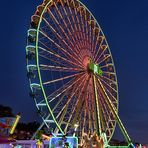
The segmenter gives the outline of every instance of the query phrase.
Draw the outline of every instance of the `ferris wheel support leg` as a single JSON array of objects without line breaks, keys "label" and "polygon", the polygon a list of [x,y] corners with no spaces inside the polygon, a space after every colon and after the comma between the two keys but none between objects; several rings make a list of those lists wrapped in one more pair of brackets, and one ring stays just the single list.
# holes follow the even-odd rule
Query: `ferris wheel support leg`
[{"label": "ferris wheel support leg", "polygon": [[120,119],[116,110],[114,107],[114,106],[110,100],[102,84],[99,79],[98,79],[100,87],[100,88],[104,93],[106,99],[106,103],[107,103],[115,118],[119,126],[119,127],[121,130],[126,140],[130,147],[130,144],[132,147],[132,142],[123,124]]},{"label": "ferris wheel support leg", "polygon": [[94,88],[95,102],[95,106],[96,106],[95,110],[96,114],[95,112],[97,120],[95,121],[97,122],[96,124],[97,128],[96,126],[97,130],[96,128],[98,136],[101,136],[102,133],[101,128],[100,113],[100,112],[98,100],[98,96],[96,82],[96,78],[94,74],[93,76],[93,80]]}]

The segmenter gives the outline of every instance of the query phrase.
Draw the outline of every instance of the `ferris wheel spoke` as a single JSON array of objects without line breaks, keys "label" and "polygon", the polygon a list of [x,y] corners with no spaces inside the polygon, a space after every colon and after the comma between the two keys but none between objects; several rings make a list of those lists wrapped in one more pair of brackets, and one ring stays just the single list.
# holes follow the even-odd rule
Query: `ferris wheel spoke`
[{"label": "ferris wheel spoke", "polygon": [[62,112],[67,105],[69,105],[70,100],[71,102],[72,96],[73,98],[75,94],[76,95],[78,91],[82,86],[81,86],[84,82],[87,75],[86,74],[81,78],[81,82],[80,80],[79,85],[77,85],[78,82],[74,84],[73,83],[73,88],[74,88],[69,98],[68,99],[68,100],[59,113],[56,117],[57,119],[58,117]]},{"label": "ferris wheel spoke", "polygon": [[[96,92],[98,95],[98,102],[99,110],[98,108],[99,114],[100,124],[100,128],[101,132],[104,132],[104,128],[105,130],[104,126],[105,127],[103,119],[105,118],[103,117],[104,115],[102,112],[101,108],[102,108],[101,100],[99,99],[101,99],[99,94],[98,91]],[[97,80],[96,82],[96,86],[98,89],[97,84]]]},{"label": "ferris wheel spoke", "polygon": [[[62,2],[61,1],[62,6],[62,10],[63,8],[65,15],[68,17],[66,17],[68,20],[68,25],[65,21],[65,18],[64,18],[62,13],[60,11],[55,2],[54,4],[58,13],[60,17],[63,22],[64,26],[67,28],[68,32],[68,36],[72,36],[71,37],[73,41],[73,47],[74,49],[74,44],[77,45],[77,41],[73,38],[76,37],[75,34],[72,34],[75,32],[71,22],[69,16],[66,11]],[[76,53],[78,53],[80,51],[80,47],[77,47],[79,48],[75,48],[77,49]],[[69,25],[71,29],[68,28]],[[67,35],[66,36],[67,38]]]},{"label": "ferris wheel spoke", "polygon": [[[68,107],[67,105],[64,109],[62,114],[58,122],[58,125],[61,126],[63,122],[65,116],[67,112]],[[58,133],[59,130],[56,126],[55,133]]]},{"label": "ferris wheel spoke", "polygon": [[[110,85],[105,81],[101,78],[100,77],[100,81],[106,85],[103,86],[107,85],[106,86],[110,88],[108,89],[110,89],[116,93],[117,93],[117,90],[114,88],[110,86],[112,85]],[[115,85],[116,85],[116,84],[115,83]]]},{"label": "ferris wheel spoke", "polygon": [[[86,15],[84,14],[82,14],[85,13],[85,11],[83,7],[81,6],[80,6],[77,8],[80,15],[80,19],[79,23],[81,24],[85,24],[85,22],[83,21],[86,21],[82,19],[84,19],[83,15]],[[87,39],[84,25],[81,25],[82,29],[82,33],[83,37],[84,45],[87,45]],[[82,13],[82,11],[84,12]]]},{"label": "ferris wheel spoke", "polygon": [[58,66],[48,65],[40,64],[40,68],[41,70],[54,71],[58,71],[62,72],[60,71],[65,72],[81,72],[82,70],[78,68],[76,68],[64,67]]},{"label": "ferris wheel spoke", "polygon": [[[82,102],[81,106],[77,112],[76,117],[75,115],[73,120],[71,120],[71,121],[74,128],[77,124],[78,127],[75,132],[79,132],[83,133],[81,132],[83,130],[81,129],[82,130],[79,129],[83,127],[79,127],[82,125],[82,121],[84,113],[85,109],[86,111],[85,107],[85,103],[83,100],[83,104]],[[80,131],[79,131],[79,130],[80,130]]]},{"label": "ferris wheel spoke", "polygon": [[114,96],[118,94],[114,92],[114,94],[113,96],[113,92],[109,91],[106,87],[105,85],[104,88],[106,90],[106,94],[107,92],[109,96],[112,96],[109,98],[113,98],[112,99],[113,104],[117,103],[117,98]]},{"label": "ferris wheel spoke", "polygon": [[[53,114],[59,105],[63,100],[65,95],[66,95],[67,91],[65,92],[63,93],[65,94],[63,94],[55,105],[53,109],[52,110]],[[51,115],[50,114],[44,119],[47,120],[49,119]],[[43,100],[39,103],[45,103],[45,100]]]},{"label": "ferris wheel spoke", "polygon": [[[65,40],[64,41],[63,36],[60,35],[52,26],[53,25],[50,25],[46,19],[47,18],[43,18],[43,19],[49,27],[57,37],[57,38],[61,40],[58,40],[63,43],[72,51],[74,51],[75,56],[79,59],[81,59],[81,57],[79,57],[77,53],[78,53],[76,49],[77,46],[74,45],[75,42],[73,43],[70,38],[70,37],[73,38],[72,34],[69,30],[68,26],[66,26],[66,29],[68,29],[68,36],[66,32],[65,33],[65,29],[63,29],[61,25],[57,20],[50,10],[47,10],[51,13],[50,14],[56,23],[57,26],[58,24],[59,28],[56,29],[59,30],[60,28],[60,33],[61,31],[63,35],[64,34],[67,40]],[[65,22],[63,18],[62,20]],[[68,41],[68,45],[67,43]],[[70,47],[69,45],[70,43]]]},{"label": "ferris wheel spoke", "polygon": [[92,33],[93,38],[92,49],[92,59],[93,59],[95,51],[96,50],[95,43],[97,39],[95,35],[95,31],[94,33],[95,28],[93,28]]},{"label": "ferris wheel spoke", "polygon": [[[47,50],[46,49],[39,46],[38,48],[42,50],[43,51],[39,51],[38,54],[39,56],[45,59],[53,62],[56,63],[61,66],[61,65],[68,68],[67,65],[64,64],[60,62],[54,60],[48,57],[47,58],[47,54],[51,55],[49,54],[56,56],[54,57],[58,57],[59,59],[60,55],[57,55],[59,54],[52,52],[54,51],[51,52]],[[46,45],[39,41],[42,45],[44,45],[48,50],[48,47]],[[66,59],[62,57],[61,57],[63,60],[68,60]],[[47,53],[43,55],[43,52],[47,52]],[[35,54],[35,51],[32,51],[33,54]],[[71,65],[74,64],[76,63],[71,63]],[[67,62],[69,61],[65,61]]]},{"label": "ferris wheel spoke", "polygon": [[92,31],[92,29],[90,25],[89,26],[89,32],[90,40],[90,44],[91,52],[93,52],[92,46],[93,42]]},{"label": "ferris wheel spoke", "polygon": [[[61,66],[63,66],[68,68],[72,67],[70,68],[74,68],[78,67],[78,68],[80,67],[76,66],[76,64],[70,61],[65,58],[61,57],[58,55],[54,53],[50,52],[47,50],[43,48],[40,49],[42,50],[47,54],[40,53],[39,51],[39,56],[43,58],[44,59],[45,59],[54,63],[54,65]],[[46,55],[53,55],[56,57],[54,58],[55,57],[51,58]],[[73,67],[74,65],[76,67]],[[73,66],[71,66],[72,64]]]},{"label": "ferris wheel spoke", "polygon": [[[91,103],[90,99],[93,99],[91,98],[90,97],[89,92],[87,93],[86,104],[85,102],[86,106],[84,107],[86,107],[88,119],[88,133],[90,136],[92,127],[91,112],[92,110],[91,111],[92,107],[91,109]],[[90,90],[86,90],[88,91]]]},{"label": "ferris wheel spoke", "polygon": [[[99,79],[99,80],[102,84],[104,86],[104,88],[112,97],[117,102],[117,98],[112,93],[115,93],[117,95],[117,90],[112,87],[110,85],[108,85],[108,83],[105,82],[103,79]],[[117,86],[115,85],[115,86]],[[112,93],[111,93],[112,92]]]},{"label": "ferris wheel spoke", "polygon": [[[84,26],[81,24],[85,24],[79,21],[82,19],[80,19],[81,15],[79,18],[79,15],[77,11],[79,9],[80,5],[78,6],[76,6],[75,1],[72,0],[71,5],[73,5],[74,9],[73,7],[74,11],[72,11],[72,18],[75,14],[76,18],[74,22],[74,18],[73,21],[74,25],[75,24],[77,25],[75,25],[77,29],[76,29],[78,33],[79,31],[79,34],[77,34],[79,39],[79,42],[82,40],[80,47],[81,45],[81,49],[84,45],[87,46],[86,42],[87,43],[85,40],[85,36],[84,38],[85,34],[81,28],[82,27]],[[75,22],[76,20],[78,22],[76,23]]]},{"label": "ferris wheel spoke", "polygon": [[[71,36],[72,34],[69,30],[68,26],[66,29],[68,29],[68,33],[70,34],[67,35],[62,27],[58,21],[55,17],[50,10],[49,8],[48,11],[51,16],[59,27],[59,28],[66,37],[67,39],[68,37],[68,41],[72,44],[68,36]],[[72,50],[69,46],[70,51],[71,50],[77,59],[78,58],[80,61],[80,58],[75,50],[75,52],[73,52],[73,48]],[[74,44],[72,47],[75,49]],[[62,41],[63,41],[63,40],[62,39]],[[65,43],[66,45],[66,42]]]},{"label": "ferris wheel spoke", "polygon": [[101,49],[101,47],[105,39],[105,37],[100,34],[97,39],[97,45],[99,46],[98,49],[94,55],[93,61],[94,60],[96,63],[97,61],[97,59],[99,55],[99,53]]},{"label": "ferris wheel spoke", "polygon": [[[51,50],[53,49],[48,48],[48,50],[44,48],[39,46],[38,48],[43,51],[47,53],[47,54],[43,55],[45,56],[49,55],[48,54],[51,55],[55,56],[55,58],[58,58],[65,62],[69,63],[71,65],[76,65],[74,66],[78,67],[82,68],[83,67],[79,65],[73,61],[70,60],[65,58],[66,57],[62,57],[62,56],[58,54],[53,51]],[[51,59],[53,61],[56,61],[52,59]],[[41,56],[41,53],[40,54]],[[49,59],[49,60],[50,60],[50,59]]]},{"label": "ferris wheel spoke", "polygon": [[[96,127],[94,114],[94,110],[95,106],[93,106],[94,104],[94,98],[93,100],[94,96],[92,86],[93,85],[89,83],[88,89],[87,92],[87,98],[85,100],[85,111],[87,111],[83,114],[85,114],[84,117],[85,119],[83,121],[83,128],[87,125],[88,125],[87,129],[89,130],[87,132],[85,128],[85,130],[82,131],[86,131],[87,134],[88,132],[88,135],[92,135],[94,133],[91,131],[96,131]],[[84,132],[83,133],[84,135]]]},{"label": "ferris wheel spoke", "polygon": [[107,83],[111,83],[117,85],[117,81],[115,80],[110,79],[109,77],[104,76],[103,75],[101,79],[104,79],[102,80],[109,82]]},{"label": "ferris wheel spoke", "polygon": [[[56,110],[60,105],[60,104],[63,100],[65,96],[68,91],[68,90],[64,92],[62,96],[61,96],[59,100],[56,104],[52,111],[55,112],[53,111],[57,111]],[[57,118],[57,117],[56,116],[56,118]]]},{"label": "ferris wheel spoke", "polygon": [[98,87],[99,85],[99,89],[103,90],[101,91],[103,96],[104,96],[104,98],[109,107],[110,107],[109,104],[109,102],[117,113],[117,109],[112,102],[109,97],[105,90],[105,89],[101,81],[98,79],[98,85],[99,83]]},{"label": "ferris wheel spoke", "polygon": [[103,71],[104,74],[116,76],[117,75],[113,72]]},{"label": "ferris wheel spoke", "polygon": [[[78,90],[81,89],[82,86],[85,80],[86,77],[86,75],[80,83],[79,86],[75,85],[74,87],[75,87],[72,92],[69,98],[68,99],[68,100],[61,110],[60,111],[56,117],[57,119],[60,115],[61,116],[65,115],[63,116],[67,115],[63,112],[66,108],[66,111],[69,107],[70,109],[72,105],[73,107],[73,105],[72,103],[70,107],[70,103],[72,101],[73,97],[77,95]],[[67,122],[68,126],[66,127],[71,126],[73,125],[73,123],[69,124],[70,123],[66,121],[64,122]],[[61,125],[63,121],[64,120],[60,120],[59,124]],[[67,128],[64,132],[66,133],[67,132]],[[68,114],[71,112],[67,113],[69,112],[66,113]]]},{"label": "ferris wheel spoke", "polygon": [[94,50],[94,48],[93,50],[94,44],[95,40],[94,42],[93,28],[94,29],[96,24],[94,20],[90,19],[89,23],[88,21],[89,25],[88,23],[89,29],[89,34],[91,46],[90,46],[92,54]]},{"label": "ferris wheel spoke", "polygon": [[[92,115],[92,125],[94,130],[92,131],[97,131],[97,129],[95,121],[96,117],[95,116],[95,104],[94,99],[92,99],[91,99],[92,111],[91,109]],[[91,98],[95,98],[94,97],[94,90],[91,86],[90,88],[91,94],[90,93],[91,97]]]},{"label": "ferris wheel spoke", "polygon": [[[96,43],[95,43],[95,51],[94,51],[94,56],[93,56],[93,59],[97,63],[98,57],[100,57],[101,53],[100,53],[103,45],[102,46],[104,39],[100,34],[102,34],[100,33],[97,38],[97,36]],[[101,39],[102,39],[102,40]],[[100,41],[101,40],[101,41]],[[103,53],[102,53],[103,54]]]},{"label": "ferris wheel spoke", "polygon": [[69,60],[74,60],[74,62],[75,62],[80,66],[82,67],[84,65],[81,65],[80,61],[74,57],[64,49],[65,48],[60,47],[60,45],[55,42],[44,32],[40,30],[39,32],[48,39],[51,43],[55,45],[57,49],[58,48],[60,51],[61,49],[61,53],[62,51]]},{"label": "ferris wheel spoke", "polygon": [[[111,102],[115,105],[117,102],[117,98],[114,96],[112,94],[104,85],[104,88],[107,94],[111,96],[110,99],[113,101]],[[98,87],[99,89],[99,86]],[[102,93],[103,93],[103,92],[102,91]],[[111,99],[111,98],[112,98],[113,99]]]},{"label": "ferris wheel spoke", "polygon": [[[85,108],[84,113],[84,115],[82,125],[82,137],[84,135],[85,131],[86,119],[86,114],[87,116],[86,110]],[[86,106],[86,105],[85,104],[85,106]]]},{"label": "ferris wheel spoke", "polygon": [[[103,117],[104,117],[104,123],[106,127],[106,131],[105,132],[108,130],[109,133],[109,135],[107,135],[108,136],[111,137],[112,131],[115,130],[113,129],[115,127],[115,119],[111,119],[111,114],[109,113],[109,109],[107,109],[105,106],[104,109],[103,108],[101,109],[104,115]],[[104,111],[104,110],[106,110]],[[105,111],[106,111],[106,112]]]},{"label": "ferris wheel spoke", "polygon": [[93,49],[93,58],[92,58],[95,62],[95,59],[94,59],[96,55],[96,52],[98,43],[98,39],[100,35],[101,29],[99,25],[97,28],[96,26],[93,30],[93,31],[95,38]]},{"label": "ferris wheel spoke", "polygon": [[[82,90],[83,92],[85,87],[86,89],[88,86],[88,82],[90,78],[88,75],[87,77],[84,83],[86,83],[81,87],[81,91],[78,93],[77,97],[78,95],[76,103],[73,105],[73,108],[70,116],[68,122],[69,123],[74,123],[76,120],[77,119],[78,113],[82,105],[84,100],[83,101],[83,96],[81,100],[80,98],[82,94]],[[66,126],[64,131],[67,131],[68,125],[67,123],[67,126]],[[73,114],[77,111],[75,110],[78,109],[78,111],[76,115],[76,116]],[[73,120],[72,119],[72,117],[76,117],[74,118],[75,120],[75,121]],[[70,122],[71,120],[72,120],[72,122]]]},{"label": "ferris wheel spoke", "polygon": [[[88,31],[88,26],[89,26],[87,19],[84,19],[85,27],[84,29],[86,30],[84,32],[85,32],[86,47],[87,47],[87,52],[90,52],[90,49],[91,49],[91,42],[90,42],[89,31]],[[86,13],[86,12],[85,12]],[[86,14],[85,15],[86,15]]]},{"label": "ferris wheel spoke", "polygon": [[[85,91],[86,92],[81,92],[83,93],[79,96],[81,97],[78,97],[80,101],[78,103],[78,104],[75,109],[75,115],[73,119],[71,121],[72,125],[78,124],[77,123],[78,119],[80,118],[83,110],[86,103],[85,101],[87,94],[88,87],[89,83],[89,80],[85,80],[87,81],[86,84],[85,89],[84,87]],[[80,100],[81,98],[85,98],[84,99]]]},{"label": "ferris wheel spoke", "polygon": [[[39,56],[43,57],[44,58],[57,64],[58,64],[58,66],[70,67],[69,66],[73,68],[74,64],[77,68],[79,66],[75,63],[69,60],[62,56],[58,53],[57,53],[50,48],[46,45],[40,41],[38,42],[43,46],[45,47],[40,47],[40,46],[38,47],[42,49],[41,50],[43,51],[39,52]],[[50,58],[46,57],[48,55],[53,55],[56,57],[52,59],[50,56]],[[43,52],[47,53],[43,55]],[[71,65],[68,66],[67,63]]]},{"label": "ferris wheel spoke", "polygon": [[[88,47],[91,48],[90,42],[91,44],[91,39],[89,35],[89,31],[88,31],[90,26],[89,25],[90,19],[91,21],[91,16],[87,10],[85,10],[85,22],[86,30],[86,34],[87,40],[89,44],[88,43]],[[91,49],[89,49],[89,50],[90,50]]]},{"label": "ferris wheel spoke", "polygon": [[[79,24],[80,24],[78,17],[76,15],[76,20],[74,20],[73,13],[75,10],[73,12],[70,6],[70,4],[68,0],[67,2],[69,10],[69,12],[65,12],[67,11],[65,9],[63,5],[63,10],[64,10],[66,17],[67,15],[68,21],[70,26],[72,26],[72,22],[74,25],[75,31],[73,32],[75,37],[76,37],[76,45],[78,45],[79,49],[79,54],[82,59],[82,54],[81,56],[80,52],[84,45],[83,44],[83,38],[81,36],[82,32]],[[71,20],[69,16],[71,16],[72,20],[73,21],[69,21]],[[70,13],[70,15],[67,14]],[[77,23],[76,21],[77,19]]]},{"label": "ferris wheel spoke", "polygon": [[90,19],[88,22],[87,20],[85,21],[86,23],[85,22],[86,28],[86,33],[88,44],[87,43],[88,47],[87,49],[88,51],[89,52],[92,54],[93,49],[92,48],[93,41],[92,36],[92,30],[90,25],[89,22],[91,20],[91,18],[88,19]]},{"label": "ferris wheel spoke", "polygon": [[[78,29],[78,24],[76,23],[76,20],[74,19],[74,16],[73,13],[75,11],[74,8],[75,6],[74,6],[74,0],[72,5],[72,2],[67,1],[67,5],[68,5],[68,7],[70,14],[72,18],[72,22],[74,24],[74,27],[77,33],[79,29]],[[66,16],[68,16],[68,12],[66,10],[63,4],[62,4],[63,9]],[[75,36],[78,41],[80,39],[79,36]],[[70,8],[73,7],[73,8]],[[70,21],[70,18],[69,18]],[[72,6],[73,5],[73,6]],[[72,9],[73,9],[73,10]],[[73,10],[74,10],[74,11]],[[77,24],[77,25],[76,24]]]},{"label": "ferris wheel spoke", "polygon": [[[66,108],[67,110],[70,103],[70,102],[73,98],[75,94],[76,96],[77,89],[76,91],[71,93],[70,98],[69,96],[67,100],[68,100],[66,103],[58,113],[56,117],[57,118],[59,118],[59,115],[60,117],[65,109]],[[79,86],[80,86],[80,85],[79,84]],[[65,114],[64,115],[65,117]],[[64,119],[64,118],[63,117],[63,119]],[[61,122],[62,122],[62,121],[61,120]]]},{"label": "ferris wheel spoke", "polygon": [[[64,67],[68,69],[69,68],[71,67],[69,67],[65,64],[64,64],[60,61],[54,60],[45,56],[41,54],[39,54],[40,57],[44,59],[48,60],[54,63],[54,65],[60,67]],[[82,70],[83,69],[79,70],[82,71]],[[42,68],[41,70],[43,70]],[[74,67],[74,69],[75,69],[75,68]]]},{"label": "ferris wheel spoke", "polygon": [[[106,127],[106,130],[108,130],[110,135],[109,136],[111,135],[112,132],[111,132],[111,127],[109,127],[109,121],[112,121],[111,117],[110,118],[109,110],[103,101],[104,101],[103,98],[100,97],[100,101],[102,105],[101,110],[103,114],[103,119],[104,119],[104,125]],[[110,122],[112,127],[114,127],[114,125],[113,122]],[[106,132],[106,131],[105,132]],[[107,136],[108,136],[108,135]]]},{"label": "ferris wheel spoke", "polygon": [[56,65],[61,66],[63,66],[67,68],[71,68],[69,67],[65,64],[64,64],[60,61],[55,60],[54,58],[54,60],[49,57],[45,57],[47,56],[40,54],[42,53],[39,53],[39,57],[40,57],[47,60],[52,62]]},{"label": "ferris wheel spoke", "polygon": [[79,74],[75,74],[63,77],[56,79],[48,81],[43,83],[43,85],[45,85],[57,82],[67,79],[78,76],[79,75],[83,73],[77,73]]},{"label": "ferris wheel spoke", "polygon": [[102,69],[103,68],[113,67],[113,63],[108,63],[99,67]]},{"label": "ferris wheel spoke", "polygon": [[102,101],[98,101],[100,102],[100,110],[101,120],[102,132],[105,132],[106,126],[104,114],[101,108],[102,107],[101,102]]},{"label": "ferris wheel spoke", "polygon": [[[77,2],[72,0],[72,3],[70,3],[74,6],[73,10],[74,8],[74,15],[75,13],[77,24],[76,22],[77,26],[77,30],[78,29],[77,31],[80,33],[78,35],[77,33],[77,37],[79,38],[79,40],[83,39],[82,30],[81,29],[80,22],[76,8],[77,10],[78,6],[77,7],[75,3]],[[78,5],[79,5],[79,4],[78,3]],[[81,43],[81,45],[82,45],[82,44]]]},{"label": "ferris wheel spoke", "polygon": [[[55,30],[51,24],[49,24],[47,20],[45,19],[47,18],[43,18],[43,19],[49,28],[49,29],[53,30],[52,31],[58,39],[60,39],[61,42],[65,44],[68,48],[71,48],[63,38],[63,36],[62,36]],[[75,48],[73,44],[67,35],[62,27],[61,26],[61,24],[59,28],[61,28],[63,29],[61,29],[62,33],[66,36],[68,42],[72,47],[74,50]]]},{"label": "ferris wheel spoke", "polygon": [[[105,84],[104,87],[106,91],[114,100],[115,101],[117,102],[117,97],[116,99],[117,91],[110,88],[107,88],[107,86]],[[103,82],[102,83],[103,85]]]},{"label": "ferris wheel spoke", "polygon": [[[79,37],[79,43],[82,39],[81,46],[80,44],[82,50],[83,48],[87,51],[85,52],[88,52],[89,45],[87,40],[86,37],[86,33],[84,31],[84,26],[82,24],[86,24],[83,22],[82,23],[82,18],[81,13],[79,18],[78,15],[79,17],[77,10],[82,6],[78,6],[78,8],[76,8],[74,0],[73,2],[72,0],[71,5],[73,5],[74,9],[73,7],[74,11],[71,11],[71,9],[69,6],[70,12],[74,12],[72,15],[72,19],[74,24],[78,24],[76,25],[75,26],[75,27],[77,31],[76,32],[78,32],[78,31],[81,32],[81,35],[77,36]],[[74,20],[73,15],[77,16],[76,17],[75,21]],[[82,57],[84,56],[83,53],[80,53]],[[81,23],[82,28],[82,31],[80,25]],[[74,22],[76,22],[77,20],[77,23]],[[81,12],[80,10],[79,12]]]},{"label": "ferris wheel spoke", "polygon": [[84,17],[83,18],[82,10],[84,14],[85,13],[84,15],[86,16],[86,9],[84,12],[84,8],[81,6],[80,5],[77,9],[79,10],[80,16],[80,20],[78,24],[84,24],[85,24],[85,28],[84,29],[84,25],[80,25],[82,26],[82,33],[84,40],[83,38],[85,46],[87,54],[88,52],[89,54],[89,50],[93,48],[91,48],[91,42],[92,44],[91,39],[91,38],[88,31],[89,29],[89,27],[88,22],[86,17],[86,21]]},{"label": "ferris wheel spoke", "polygon": [[[63,121],[66,114],[64,110],[66,110],[71,106],[69,105],[71,101],[74,96],[74,94],[75,96],[77,92],[80,88],[81,87],[82,87],[84,81],[86,76],[85,76],[81,82],[77,87],[76,85],[72,92],[69,98],[68,99],[68,100],[61,110],[60,111],[56,117],[57,118],[59,118],[60,115],[62,118],[60,118],[59,123],[59,125],[61,125]],[[66,121],[65,120],[65,122],[66,122]],[[72,123],[72,125],[73,125],[73,124]],[[57,130],[58,130],[58,129],[57,128]],[[66,131],[65,132],[66,134]]]},{"label": "ferris wheel spoke", "polygon": [[99,106],[99,113],[100,119],[101,131],[104,132],[105,128],[105,124],[104,121],[105,123],[104,119],[104,115],[102,111],[102,105],[100,99],[100,95],[99,98],[98,102]]},{"label": "ferris wheel spoke", "polygon": [[100,117],[100,111],[98,98],[97,85],[97,80],[95,75],[93,75],[93,79],[92,80],[94,87],[94,96],[95,110],[95,116],[96,120],[95,121],[97,128],[97,132],[98,136],[100,136],[102,132],[102,129]]},{"label": "ferris wheel spoke", "polygon": [[99,61],[98,62],[99,65],[104,62],[107,61],[107,62],[111,59],[108,59],[112,57],[110,56],[112,55],[108,54],[104,56],[104,58]]},{"label": "ferris wheel spoke", "polygon": [[[65,10],[63,2],[62,4],[61,2],[62,6],[62,7],[64,11],[64,14],[68,17],[66,17],[68,20],[68,24],[71,28],[72,32],[71,33],[69,29],[68,28],[68,32],[70,32],[70,35],[75,45],[76,47],[77,45],[77,52],[80,52],[80,50],[82,46],[81,40],[79,36],[79,32],[76,24],[76,21],[73,16],[72,11],[69,5],[69,2],[67,1],[68,6],[70,13],[70,14],[72,18],[72,22],[70,22],[70,18],[67,11]],[[65,19],[61,19],[64,21],[65,27],[66,25]],[[72,24],[73,22],[74,26],[73,28]],[[79,54],[79,55],[81,58],[83,57]],[[66,29],[68,27],[67,25]]]},{"label": "ferris wheel spoke", "polygon": [[[72,32],[70,30],[68,27],[67,23],[65,22],[65,18],[63,18],[63,15],[61,13],[59,9],[57,6],[56,3],[53,4],[55,5],[56,9],[60,17],[62,20],[64,24],[64,25],[67,28],[69,36],[72,36],[73,33],[72,32],[74,32],[74,30],[73,29],[72,26],[70,25],[71,29],[72,29]],[[69,16],[67,14],[62,1],[61,1],[62,8],[64,10],[64,12],[67,17],[66,18]],[[52,16],[53,16],[54,20],[56,20],[57,23],[59,24],[56,18],[55,18],[52,13]],[[65,30],[62,28],[62,30]],[[63,31],[64,33],[65,31]],[[51,11],[50,11],[51,14]],[[75,41],[75,40],[72,40]],[[69,23],[69,22],[68,22]],[[66,34],[66,33],[65,33]],[[73,38],[74,39],[74,38]]]},{"label": "ferris wheel spoke", "polygon": [[[53,109],[52,110],[53,114],[54,112],[58,106],[63,100],[64,94],[58,101],[55,105]],[[44,119],[47,120],[49,119],[51,115],[50,114]]]},{"label": "ferris wheel spoke", "polygon": [[118,108],[116,107],[115,106],[110,99],[107,93],[106,93],[102,84],[100,81],[101,80],[98,80],[100,85],[100,87],[104,93],[103,95],[104,95],[106,103],[107,103],[114,117],[119,125],[119,126],[121,129],[125,138],[126,138],[126,139],[129,144],[131,140],[130,137],[129,137],[127,132],[119,117],[117,113],[118,113]]},{"label": "ferris wheel spoke", "polygon": [[[81,22],[83,24],[84,22],[85,26],[87,26],[84,28],[84,25],[82,25],[83,26],[83,34],[84,34],[85,45],[86,45],[85,48],[86,48],[86,51],[85,51],[90,57],[92,57],[92,52],[89,50],[92,49],[91,44],[92,42],[90,36],[89,36],[89,32],[88,32],[89,28],[88,28],[89,25],[88,24],[87,20],[85,20],[83,21],[81,16]],[[86,29],[85,29],[86,28]]]},{"label": "ferris wheel spoke", "polygon": [[101,45],[99,49],[101,51],[97,59],[96,58],[96,62],[100,61],[98,60],[101,59],[102,55],[103,57],[106,51],[107,51],[108,45]]},{"label": "ferris wheel spoke", "polygon": [[99,32],[99,35],[96,40],[96,48],[97,46],[96,51],[94,55],[94,58],[93,58],[96,63],[97,58],[99,55],[101,48],[102,45],[105,39],[105,38],[102,34],[101,29]]},{"label": "ferris wheel spoke", "polygon": [[69,60],[72,60],[78,64],[79,66],[83,67],[83,66],[77,58],[73,56],[63,48],[61,47],[60,46],[60,45],[56,43],[44,32],[40,30],[39,32],[44,36],[53,44],[60,50],[62,51]]},{"label": "ferris wheel spoke", "polygon": [[64,85],[55,92],[51,94],[47,97],[49,101],[49,103],[53,102],[54,100],[65,92],[69,90],[71,88],[83,78],[83,76],[85,76],[85,74],[80,76],[76,78],[74,78],[69,82]]},{"label": "ferris wheel spoke", "polygon": [[[86,107],[86,101],[85,103],[86,100],[88,88],[90,79],[90,78],[89,76],[86,80],[84,87],[78,96],[79,101],[77,107],[76,105],[75,112],[76,112],[74,117],[71,122],[73,125],[76,124],[77,120],[80,118],[82,111],[84,107],[85,105]],[[83,100],[80,98],[85,98]],[[85,93],[84,91],[85,89]]]},{"label": "ferris wheel spoke", "polygon": [[[109,111],[109,107],[105,100],[104,96],[104,92],[100,90],[99,85],[100,84],[97,85],[98,89],[98,93],[100,97],[101,105],[103,107],[101,107],[103,114],[104,112],[104,116],[106,123],[106,125],[109,129],[108,121],[112,121],[114,119],[111,119],[111,114],[113,116],[112,112]],[[114,125],[113,122],[112,124],[111,122],[113,128]],[[102,96],[103,94],[103,98]]]}]

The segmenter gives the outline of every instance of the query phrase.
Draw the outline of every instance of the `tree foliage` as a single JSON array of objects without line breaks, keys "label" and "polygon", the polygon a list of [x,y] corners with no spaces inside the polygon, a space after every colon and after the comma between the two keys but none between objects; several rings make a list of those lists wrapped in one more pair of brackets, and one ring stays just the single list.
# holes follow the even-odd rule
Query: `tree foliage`
[{"label": "tree foliage", "polygon": [[0,105],[0,117],[14,117],[14,115],[12,111],[11,107]]}]

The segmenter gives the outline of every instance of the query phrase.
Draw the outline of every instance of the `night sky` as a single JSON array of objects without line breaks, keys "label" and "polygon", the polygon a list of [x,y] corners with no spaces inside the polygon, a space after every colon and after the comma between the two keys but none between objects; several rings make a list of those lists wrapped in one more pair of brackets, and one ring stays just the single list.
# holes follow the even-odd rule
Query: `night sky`
[{"label": "night sky", "polygon": [[[92,12],[102,28],[111,49],[116,68],[119,86],[119,93],[120,99],[119,114],[129,134],[134,141],[144,143],[148,143],[148,72],[148,34],[148,0],[102,0],[81,0],[89,9]],[[12,107],[15,113],[22,112],[22,122],[27,122],[37,120],[35,104],[29,96],[29,84],[26,75],[26,67],[25,52],[27,29],[29,28],[30,18],[33,14],[36,8],[43,0],[14,0],[12,1],[1,1],[0,8],[1,19],[0,26],[0,46],[1,50],[0,59],[0,104]],[[120,134],[116,131],[116,138]]]}]

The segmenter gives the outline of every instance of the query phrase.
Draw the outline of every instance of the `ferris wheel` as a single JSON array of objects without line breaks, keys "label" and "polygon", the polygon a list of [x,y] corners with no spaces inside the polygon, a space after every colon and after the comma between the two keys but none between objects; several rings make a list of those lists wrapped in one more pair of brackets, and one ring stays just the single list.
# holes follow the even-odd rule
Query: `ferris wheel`
[{"label": "ferris wheel", "polygon": [[115,130],[116,122],[117,122],[129,144],[131,141],[118,115],[118,87],[116,73],[113,60],[108,43],[97,21],[88,9],[78,0],[44,0],[42,4],[38,6],[36,11],[31,20],[31,24],[28,33],[28,37],[26,49],[27,67],[27,75],[29,79],[31,91],[30,95],[34,99],[38,112],[42,118],[43,122],[40,128],[45,124],[49,129],[50,126],[54,127],[54,133],[62,133],[64,136],[72,131],[78,137],[80,145],[83,141],[83,135],[86,134],[90,136],[97,132],[99,137],[102,133],[106,134],[107,141],[109,142]]}]

